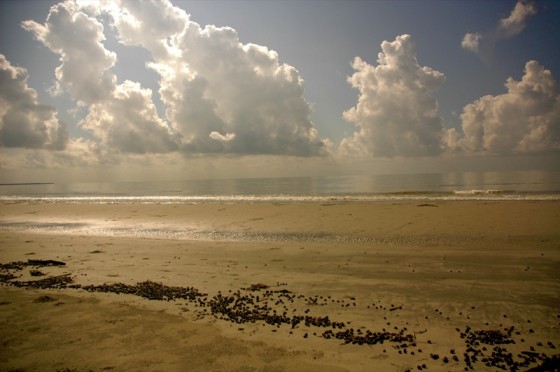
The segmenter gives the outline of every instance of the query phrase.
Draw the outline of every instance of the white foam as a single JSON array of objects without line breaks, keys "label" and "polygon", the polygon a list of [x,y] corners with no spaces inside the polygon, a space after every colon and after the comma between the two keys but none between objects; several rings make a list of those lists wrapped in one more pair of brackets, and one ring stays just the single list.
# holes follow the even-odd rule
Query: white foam
[{"label": "white foam", "polygon": [[517,192],[495,189],[470,189],[468,190],[457,190],[450,192],[408,192],[365,194],[302,195],[165,195],[125,196],[0,196],[0,202],[7,203],[30,203],[95,204],[188,204],[211,203],[339,203],[362,202],[370,203],[379,202],[410,202],[483,201],[560,201],[560,192]]}]

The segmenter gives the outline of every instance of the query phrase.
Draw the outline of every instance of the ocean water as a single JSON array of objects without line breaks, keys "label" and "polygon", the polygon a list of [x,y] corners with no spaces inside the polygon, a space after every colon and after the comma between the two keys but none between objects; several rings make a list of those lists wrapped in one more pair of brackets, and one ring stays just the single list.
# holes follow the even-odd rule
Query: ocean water
[{"label": "ocean water", "polygon": [[28,184],[0,185],[0,202],[7,203],[30,202],[61,203],[149,203],[160,204],[195,203],[330,202],[419,202],[535,200],[560,200],[560,172],[530,171],[512,172],[486,172],[357,176],[313,177],[233,179],[127,182]]},{"label": "ocean water", "polygon": [[[207,203],[415,203],[528,201],[560,201],[560,172],[504,172],[355,176],[202,180],[175,181],[80,183],[0,185],[0,203],[80,203],[103,204],[184,204]],[[274,241],[301,240],[365,243],[371,242],[360,237],[337,236],[327,232],[316,234],[303,234],[296,232],[273,233],[234,231],[192,230],[177,226],[163,226],[142,222],[113,221],[109,224],[103,220],[80,221],[65,219],[56,220],[31,218],[17,221],[0,213],[0,230],[37,232],[42,233],[139,237],[163,239],[230,240],[261,240]]]}]

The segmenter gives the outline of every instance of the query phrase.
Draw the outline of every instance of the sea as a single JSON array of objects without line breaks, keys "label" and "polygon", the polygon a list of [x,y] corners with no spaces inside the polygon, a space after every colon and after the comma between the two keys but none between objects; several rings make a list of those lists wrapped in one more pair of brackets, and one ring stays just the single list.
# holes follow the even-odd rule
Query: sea
[{"label": "sea", "polygon": [[194,180],[168,181],[96,182],[0,184],[0,203],[27,203],[31,202],[54,203],[134,203],[157,204],[206,203],[328,203],[423,202],[518,201],[560,201],[560,171],[513,171],[509,172],[477,172],[379,175],[303,177],[255,178]]},{"label": "sea", "polygon": [[2,205],[14,203],[47,204],[193,204],[211,203],[228,204],[251,203],[319,203],[323,204],[350,203],[412,203],[423,204],[452,202],[456,203],[518,201],[560,201],[560,172],[520,171],[516,172],[488,172],[354,176],[217,179],[206,180],[122,182],[64,183],[0,184],[0,230],[63,234],[141,237],[146,238],[212,240],[216,239],[239,240],[243,239],[280,241],[297,240],[357,242],[356,237],[339,236],[328,233],[302,235],[296,232],[268,233],[192,230],[174,226],[163,226],[135,222],[131,224],[125,220],[108,222],[101,220],[78,221],[65,219],[53,220],[32,218],[21,220],[2,215]]}]

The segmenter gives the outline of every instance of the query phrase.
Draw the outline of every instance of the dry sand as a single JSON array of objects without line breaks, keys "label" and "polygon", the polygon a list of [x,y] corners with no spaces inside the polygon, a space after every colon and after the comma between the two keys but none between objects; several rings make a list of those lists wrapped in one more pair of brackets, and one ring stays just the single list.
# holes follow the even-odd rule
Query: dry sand
[{"label": "dry sand", "polygon": [[[265,304],[291,320],[296,316],[329,317],[329,321],[344,322],[344,328],[320,327],[302,322],[293,328],[288,323],[278,326],[261,321],[237,324],[211,312],[209,308],[187,300],[153,301],[133,295],[93,292],[82,289],[26,289],[0,284],[0,370],[304,370],[399,371],[423,369],[461,371],[468,367],[463,354],[478,358],[471,364],[474,370],[497,370],[481,360],[497,352],[521,362],[520,352],[544,354],[549,358],[560,354],[560,203],[501,202],[497,203],[447,203],[423,206],[412,204],[224,204],[168,205],[4,204],[0,206],[0,263],[44,259],[64,261],[66,266],[35,268],[50,276],[68,274],[81,286],[122,283],[130,285],[148,280],[169,286],[194,287],[211,298],[219,293],[255,302],[252,306]],[[355,337],[368,331],[412,336],[414,341],[361,345],[323,337],[324,331],[341,332],[353,329]],[[495,344],[481,341],[483,331],[516,343]],[[31,266],[13,272],[23,281],[42,279],[30,276]],[[249,290],[252,284],[268,285],[269,289]],[[470,338],[479,342],[471,351],[466,341]],[[29,224],[42,227],[30,231]]]}]

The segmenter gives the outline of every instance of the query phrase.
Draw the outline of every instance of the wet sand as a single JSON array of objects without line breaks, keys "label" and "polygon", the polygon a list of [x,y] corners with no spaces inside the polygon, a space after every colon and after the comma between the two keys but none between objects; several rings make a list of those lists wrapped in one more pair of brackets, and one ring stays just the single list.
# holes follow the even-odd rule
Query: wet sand
[{"label": "wet sand", "polygon": [[[395,204],[253,204],[147,205],[14,204],[1,205],[0,263],[25,262],[30,259],[63,261],[66,266],[29,267],[9,271],[18,277],[0,285],[0,369],[46,370],[67,369],[88,370],[263,370],[465,370],[496,370],[487,357],[506,364],[508,352],[519,363],[533,355],[532,368],[560,353],[560,203],[501,202],[495,203]],[[122,285],[133,286],[146,280],[171,287],[194,288],[206,296],[202,302],[177,299],[170,301],[149,300],[137,295],[89,291],[83,288]],[[270,318],[232,320],[226,311],[213,311],[217,296],[234,299],[248,310],[265,307]],[[68,274],[77,288],[51,289],[24,289],[7,283],[32,281]],[[399,334],[413,337],[404,341],[368,344],[368,334]],[[276,314],[290,321],[277,324],[269,320]],[[315,324],[313,320],[329,318],[329,327]],[[32,277],[31,270],[41,271],[46,276]],[[29,230],[27,226],[43,224],[41,229]],[[344,327],[333,327],[332,322],[343,323]],[[293,319],[305,319],[293,326]],[[75,226],[66,231],[59,226]]]}]

